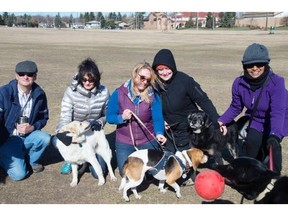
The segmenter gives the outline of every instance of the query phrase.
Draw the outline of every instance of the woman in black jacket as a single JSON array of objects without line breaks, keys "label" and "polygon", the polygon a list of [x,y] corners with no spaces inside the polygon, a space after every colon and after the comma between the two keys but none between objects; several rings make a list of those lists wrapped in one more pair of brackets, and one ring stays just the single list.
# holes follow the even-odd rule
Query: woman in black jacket
[{"label": "woman in black jacket", "polygon": [[[152,66],[162,83],[159,86],[159,91],[161,95],[162,101],[163,112],[166,128],[169,126],[172,130],[177,147],[180,151],[188,149],[191,147],[189,143],[189,127],[187,117],[190,113],[198,110],[198,107],[205,111],[216,126],[219,127],[217,120],[219,116],[212,102],[207,95],[201,88],[199,84],[191,77],[183,72],[177,70],[176,64],[172,52],[168,49],[161,49],[155,56]],[[176,150],[174,147],[173,140],[167,138],[166,149],[175,152]]]}]

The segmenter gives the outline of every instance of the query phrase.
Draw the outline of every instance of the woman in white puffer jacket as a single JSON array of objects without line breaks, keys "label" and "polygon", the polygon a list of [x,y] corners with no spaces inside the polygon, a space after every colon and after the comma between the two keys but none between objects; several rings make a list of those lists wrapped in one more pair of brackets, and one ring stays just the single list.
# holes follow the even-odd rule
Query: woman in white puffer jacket
[{"label": "woman in white puffer jacket", "polygon": [[[56,128],[56,132],[63,126],[75,120],[80,121],[88,120],[95,131],[103,128],[106,123],[106,111],[108,102],[110,95],[109,90],[104,86],[100,84],[101,74],[95,62],[91,59],[87,58],[78,66],[79,70],[77,74],[73,77],[71,85],[67,88],[64,94],[61,105],[61,110],[60,119],[58,124]],[[71,171],[71,166],[69,162],[65,162],[61,169],[61,174],[69,174]],[[107,171],[105,161],[98,155],[96,155],[104,174]],[[97,178],[96,173],[91,165],[89,168],[93,177]]]}]

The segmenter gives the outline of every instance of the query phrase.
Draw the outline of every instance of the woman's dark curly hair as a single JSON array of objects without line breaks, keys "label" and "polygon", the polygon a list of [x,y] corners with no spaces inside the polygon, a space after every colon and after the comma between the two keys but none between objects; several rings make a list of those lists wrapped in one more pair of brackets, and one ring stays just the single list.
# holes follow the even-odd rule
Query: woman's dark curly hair
[{"label": "woman's dark curly hair", "polygon": [[82,61],[78,67],[79,70],[78,75],[78,84],[84,85],[82,83],[85,75],[87,75],[89,79],[94,81],[96,87],[98,88],[100,84],[101,76],[101,74],[99,70],[97,65],[96,64],[91,58],[88,58],[83,61]]}]

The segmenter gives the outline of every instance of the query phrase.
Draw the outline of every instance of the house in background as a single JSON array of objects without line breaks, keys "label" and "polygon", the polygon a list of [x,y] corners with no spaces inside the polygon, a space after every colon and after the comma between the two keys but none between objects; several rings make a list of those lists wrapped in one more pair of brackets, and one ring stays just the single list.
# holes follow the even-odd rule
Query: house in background
[{"label": "house in background", "polygon": [[[180,12],[178,13],[174,13],[172,16],[173,21],[174,25],[174,29],[178,29],[186,27],[185,26],[186,22],[191,21],[193,21],[196,27],[197,23],[199,28],[205,28],[206,26],[206,22],[208,14],[208,12]],[[217,22],[218,21],[220,16],[220,12],[211,13],[215,19],[216,24]]]},{"label": "house in background", "polygon": [[288,14],[287,12],[243,12],[245,13],[240,13],[239,17],[237,20],[235,25],[239,27],[261,28],[268,28],[271,26],[277,27],[286,25],[285,24],[285,17],[287,20]]},{"label": "house in background", "polygon": [[171,17],[166,14],[168,13],[158,12],[151,12],[147,17],[143,19],[143,28],[146,30],[169,30],[173,29],[173,22]]},{"label": "house in background", "polygon": [[101,27],[101,25],[100,21],[94,20],[90,21],[85,23],[85,28],[98,29],[102,28]]},{"label": "house in background", "polygon": [[[185,28],[185,24],[189,21],[192,21],[196,24],[194,25],[198,24],[198,27],[202,27],[205,28],[206,26],[206,19],[208,15],[208,12],[178,12],[170,13],[168,16],[167,13],[159,12],[151,12],[143,21],[145,30],[168,30]],[[218,11],[217,13],[212,13],[212,14],[215,18],[216,22],[216,24],[219,19],[219,17],[220,13]]]}]

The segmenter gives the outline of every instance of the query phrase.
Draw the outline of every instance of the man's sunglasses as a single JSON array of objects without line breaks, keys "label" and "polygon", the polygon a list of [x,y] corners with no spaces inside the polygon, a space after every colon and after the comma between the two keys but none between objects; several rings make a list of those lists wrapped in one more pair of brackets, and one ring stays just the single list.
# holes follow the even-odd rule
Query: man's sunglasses
[{"label": "man's sunglasses", "polygon": [[34,75],[34,73],[18,73],[17,72],[18,76],[22,77],[26,75],[26,76],[31,77],[35,76]]}]

